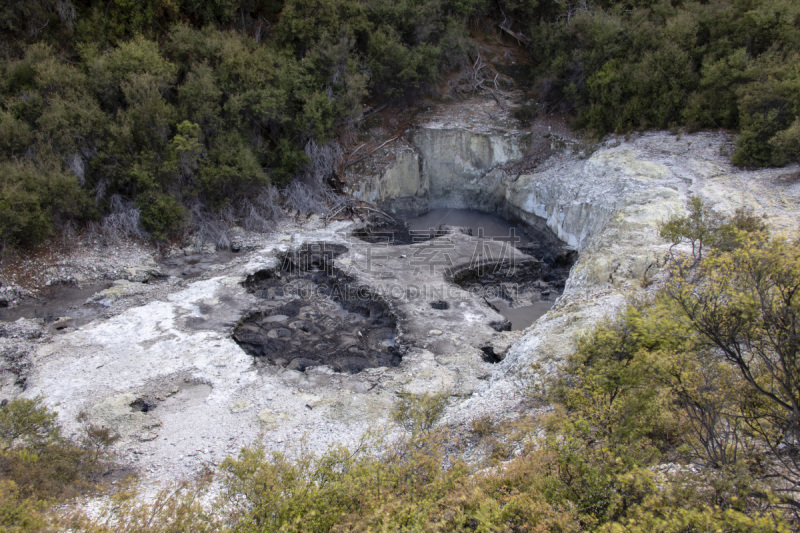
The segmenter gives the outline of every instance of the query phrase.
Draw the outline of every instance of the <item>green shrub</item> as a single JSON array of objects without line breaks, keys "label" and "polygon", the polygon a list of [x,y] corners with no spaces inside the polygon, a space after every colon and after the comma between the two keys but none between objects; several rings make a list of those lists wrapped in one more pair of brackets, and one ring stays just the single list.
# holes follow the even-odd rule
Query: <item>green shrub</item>
[{"label": "green shrub", "polygon": [[773,136],[769,141],[775,151],[780,154],[779,158],[788,162],[800,162],[800,118],[798,118],[786,129],[780,131]]},{"label": "green shrub", "polygon": [[0,487],[16,500],[22,511],[28,511],[40,501],[70,498],[91,488],[101,472],[106,468],[104,447],[112,438],[76,443],[62,436],[56,420],[56,414],[44,407],[39,399],[14,399],[0,409]]},{"label": "green shrub", "polygon": [[92,207],[85,191],[81,189],[75,176],[66,174],[55,163],[42,167],[38,167],[26,161],[13,160],[0,163],[0,172],[3,176],[0,186],[0,233],[4,247],[17,244],[34,244],[42,241],[52,231],[54,222],[67,219],[80,219],[91,215]]},{"label": "green shrub", "polygon": [[40,531],[44,530],[46,521],[42,515],[45,505],[30,498],[26,498],[21,495],[16,483],[7,479],[0,479],[0,526],[4,531],[15,532]]},{"label": "green shrub", "polygon": [[409,430],[417,432],[430,430],[442,416],[449,402],[449,396],[448,392],[414,394],[403,392],[400,397],[392,412],[392,419]]},{"label": "green shrub", "polygon": [[146,76],[151,84],[158,90],[162,90],[168,87],[175,77],[175,66],[161,55],[157,42],[139,36],[129,41],[121,42],[118,46],[98,55],[91,54],[87,48],[86,60],[89,67],[91,80],[97,97],[103,106],[112,111],[122,108],[126,103],[122,84],[129,83],[135,78]]},{"label": "green shrub", "polygon": [[157,239],[165,240],[175,235],[182,230],[186,222],[187,216],[186,209],[173,197],[164,193],[150,192],[144,194],[136,201],[141,213],[141,220],[143,227]]},{"label": "green shrub", "polygon": [[34,135],[32,128],[25,122],[16,118],[10,113],[0,110],[0,153],[6,154],[7,156],[16,157],[23,154],[33,141]]}]

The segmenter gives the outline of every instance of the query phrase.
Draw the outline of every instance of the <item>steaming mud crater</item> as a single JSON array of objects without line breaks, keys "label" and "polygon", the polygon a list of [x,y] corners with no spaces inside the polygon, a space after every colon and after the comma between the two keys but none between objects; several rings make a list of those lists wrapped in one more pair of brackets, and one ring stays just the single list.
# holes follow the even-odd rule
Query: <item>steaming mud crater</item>
[{"label": "steaming mud crater", "polygon": [[[680,140],[664,133],[609,140],[591,156],[559,152],[534,171],[519,174],[502,166],[523,156],[526,133],[496,123],[474,127],[475,110],[498,111],[487,101],[459,117],[444,109],[409,134],[412,140],[401,145],[397,161],[378,176],[374,172],[352,186],[353,193],[376,203],[403,196],[424,211],[434,207],[469,207],[516,216],[534,226],[545,225],[580,253],[562,292],[546,315],[524,331],[497,331],[491,323],[511,321],[496,311],[510,300],[488,298],[481,284],[498,286],[504,272],[475,273],[480,292],[452,283],[456,276],[502,255],[503,242],[487,240],[484,258],[475,262],[475,237],[455,230],[427,242],[392,245],[354,240],[350,234],[358,226],[348,222],[286,221],[275,235],[252,237],[251,246],[226,264],[214,265],[196,277],[176,275],[159,283],[115,282],[100,299],[109,302],[108,313],[86,324],[72,324],[56,332],[35,319],[5,325],[0,333],[0,348],[8,357],[1,395],[41,397],[57,412],[68,433],[80,433],[79,413],[123,435],[115,449],[149,481],[169,480],[186,476],[259,439],[269,450],[286,451],[305,438],[306,450],[321,451],[334,442],[352,446],[367,431],[382,427],[400,392],[449,391],[454,397],[444,421],[466,429],[474,416],[502,417],[519,409],[527,383],[554,371],[583,332],[624,306],[628,296],[640,294],[647,282],[644,274],[659,270],[668,245],[658,238],[658,222],[683,210],[687,197],[696,193],[724,213],[744,205],[767,215],[774,231],[797,234],[800,197],[799,167],[751,172],[733,168],[722,153],[730,139],[718,134],[684,135]],[[334,269],[383,298],[396,320],[395,345],[406,348],[399,365],[377,366],[349,374],[324,363],[297,369],[257,360],[232,338],[243,318],[271,304],[247,286],[247,277],[260,272],[279,272],[281,256],[323,241],[348,248],[332,260]],[[555,268],[559,258],[507,249],[516,265],[532,261],[531,268]],[[546,280],[540,275],[523,293],[543,298]],[[449,261],[429,269],[433,251],[450,253]],[[280,302],[263,316],[290,315],[276,312]],[[14,372],[24,372],[26,379],[15,382]]]}]

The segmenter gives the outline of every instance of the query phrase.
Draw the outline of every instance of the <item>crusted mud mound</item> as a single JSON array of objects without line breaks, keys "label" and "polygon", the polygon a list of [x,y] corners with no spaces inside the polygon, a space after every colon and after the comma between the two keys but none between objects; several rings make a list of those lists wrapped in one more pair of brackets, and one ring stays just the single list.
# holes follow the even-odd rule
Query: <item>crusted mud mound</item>
[{"label": "crusted mud mound", "polygon": [[260,309],[247,315],[234,330],[234,338],[241,347],[254,356],[258,364],[272,364],[301,372],[310,367],[325,365],[337,372],[357,373],[367,368],[398,365],[402,354],[395,344],[397,333],[397,320],[385,301],[366,287],[357,285],[354,279],[333,266],[333,259],[348,250],[343,246],[317,242],[283,256],[279,268],[260,271],[248,277],[244,287],[264,301]]}]

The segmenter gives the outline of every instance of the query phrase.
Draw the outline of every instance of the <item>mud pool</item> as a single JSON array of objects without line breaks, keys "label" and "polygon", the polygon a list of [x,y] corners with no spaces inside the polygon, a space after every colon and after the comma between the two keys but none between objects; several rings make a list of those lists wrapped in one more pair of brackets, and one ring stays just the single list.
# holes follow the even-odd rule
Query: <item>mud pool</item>
[{"label": "mud pool", "polygon": [[[403,320],[392,301],[400,301],[414,309],[421,307],[441,312],[438,316],[454,315],[450,302],[468,292],[482,305],[501,316],[486,322],[495,332],[523,330],[548,311],[562,291],[575,255],[555,238],[523,223],[512,223],[494,215],[463,209],[435,209],[423,215],[406,220],[383,217],[352,232],[348,246],[331,242],[309,242],[277,255],[277,266],[251,273],[242,285],[260,302],[238,322],[232,337],[252,358],[258,368],[278,367],[301,372],[320,366],[336,372],[354,374],[369,368],[398,366],[409,346],[420,344],[422,334],[400,333]],[[485,346],[486,362],[498,362],[503,357]],[[542,260],[534,255],[543,249],[548,260]]]},{"label": "mud pool", "polygon": [[[546,313],[563,291],[569,272],[577,257],[577,253],[562,243],[549,230],[536,228],[520,221],[509,221],[498,216],[470,209],[436,208],[421,215],[408,218],[381,218],[354,231],[353,236],[371,244],[402,245],[427,242],[456,232],[468,235],[477,250],[483,247],[487,241],[503,243],[500,257],[486,259],[486,263],[453,276],[453,282],[467,290],[481,292],[487,305],[505,317],[506,321],[494,327],[513,331],[524,330]],[[526,260],[520,265],[506,263],[507,246],[511,246],[535,261]]]},{"label": "mud pool", "polygon": [[347,251],[344,246],[327,243],[312,243],[279,258],[279,268],[260,271],[248,277],[244,284],[247,289],[261,299],[258,310],[248,314],[234,330],[234,338],[244,350],[253,355],[258,364],[269,363],[292,370],[303,371],[310,367],[325,365],[337,372],[357,373],[367,368],[397,366],[401,359],[401,351],[395,346],[396,318],[382,299],[366,287],[356,285],[354,279],[333,266],[333,258]]},{"label": "mud pool", "polygon": [[[436,280],[439,293],[453,298],[455,286],[472,294],[484,305],[501,315],[504,319],[487,321],[496,332],[524,330],[546,312],[562,292],[574,256],[567,250],[549,250],[549,257],[559,257],[560,261],[544,261],[520,252],[553,240],[549,235],[538,239],[532,228],[510,223],[496,216],[461,209],[438,209],[406,222],[384,219],[375,225],[357,229],[351,243],[352,251],[363,253],[367,260],[353,262],[349,247],[329,242],[310,242],[278,256],[276,268],[260,270],[248,276],[243,286],[260,300],[258,306],[243,317],[234,330],[233,338],[254,360],[257,366],[271,365],[302,372],[309,368],[323,366],[337,372],[356,374],[368,368],[398,366],[408,346],[420,340],[412,335],[401,336],[397,325],[401,321],[390,303],[393,293],[414,307],[424,306],[433,285],[414,283],[427,280]],[[429,309],[447,312],[451,307],[447,298],[428,302]],[[398,270],[410,274],[405,283],[392,283]],[[379,283],[369,281],[370,274],[379,276]]]}]

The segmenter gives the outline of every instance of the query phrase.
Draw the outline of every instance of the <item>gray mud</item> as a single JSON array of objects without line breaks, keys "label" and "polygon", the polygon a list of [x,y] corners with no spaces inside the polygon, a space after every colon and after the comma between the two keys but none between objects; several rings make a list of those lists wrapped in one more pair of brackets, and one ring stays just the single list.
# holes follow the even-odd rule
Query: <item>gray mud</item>
[{"label": "gray mud", "polygon": [[194,254],[182,256],[177,255],[168,257],[158,263],[160,272],[165,276],[170,276],[182,279],[193,279],[201,276],[215,266],[227,264],[240,255],[234,252],[224,250],[220,250],[212,254]]},{"label": "gray mud", "polygon": [[547,312],[562,293],[572,264],[555,265],[532,259],[528,261],[511,261],[483,264],[460,270],[452,274],[452,281],[464,289],[477,294],[483,294],[485,303],[506,318],[506,322],[493,326],[499,330],[524,330]]},{"label": "gray mud", "polygon": [[36,298],[28,300],[12,308],[0,308],[0,321],[15,321],[20,318],[33,319],[41,319],[50,324],[60,319],[69,319],[72,326],[81,326],[101,316],[106,308],[96,303],[87,302],[87,299],[96,293],[110,287],[111,282],[95,282],[82,285],[55,285],[42,290]]},{"label": "gray mud", "polygon": [[397,320],[384,300],[365,287],[356,285],[354,279],[333,266],[333,258],[347,251],[345,246],[317,243],[284,255],[277,269],[260,271],[245,280],[245,287],[262,300],[259,310],[249,313],[234,329],[234,339],[246,351],[255,357],[258,364],[271,364],[302,372],[311,367],[326,365],[335,371],[355,374],[367,368],[395,366],[401,361],[401,351],[396,347]]}]

